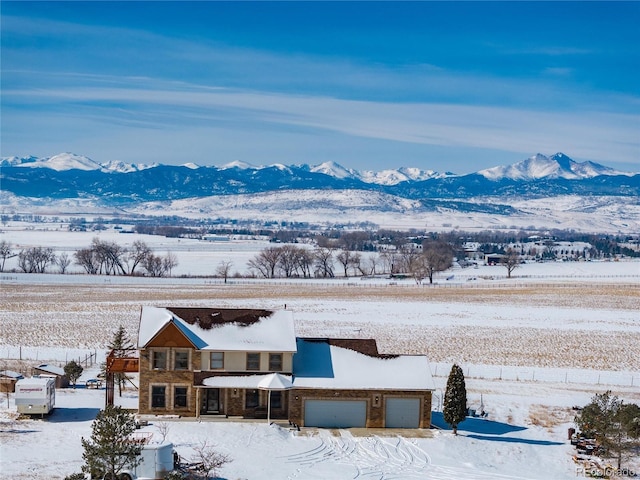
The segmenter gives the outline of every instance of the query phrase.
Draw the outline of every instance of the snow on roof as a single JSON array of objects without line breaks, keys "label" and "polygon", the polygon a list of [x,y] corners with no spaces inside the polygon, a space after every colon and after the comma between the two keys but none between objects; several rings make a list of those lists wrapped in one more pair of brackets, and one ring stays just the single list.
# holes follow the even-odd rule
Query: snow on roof
[{"label": "snow on roof", "polygon": [[[254,389],[262,388],[265,389],[265,384],[260,382],[268,381],[273,374],[266,374],[264,375],[254,375],[218,376],[207,378],[202,381],[202,386],[221,388],[231,388]],[[291,383],[292,378],[290,375],[279,375]],[[274,390],[280,390],[285,389],[286,382],[284,382],[283,387],[271,388]]]},{"label": "snow on roof", "polygon": [[44,364],[42,364],[34,368],[41,371],[49,373],[60,376],[64,376],[66,374],[65,373],[63,368],[52,365]]},{"label": "snow on roof", "polygon": [[298,352],[293,356],[294,388],[346,389],[419,390],[436,390],[427,357],[402,355],[390,357],[369,356],[347,348],[343,348],[325,341],[298,339]]},{"label": "snow on roof", "polygon": [[[142,307],[138,339],[138,348],[142,348],[148,344],[158,332],[171,322],[199,349],[203,350],[224,351],[257,351],[296,352],[296,346],[294,326],[292,311],[273,311],[255,310],[261,314],[250,321],[246,321],[247,315],[240,316],[236,322],[230,314],[231,319],[216,323],[209,318],[205,321],[196,316],[188,321],[182,318],[168,308],[148,307]],[[207,311],[210,317],[216,317],[218,313],[223,312],[229,315],[230,309],[193,309],[201,315]],[[175,311],[186,317],[189,310],[176,308]],[[238,308],[237,312],[248,312]]]},{"label": "snow on roof", "polygon": [[21,373],[9,370],[2,370],[4,371],[0,371],[0,376],[8,377],[11,378],[16,379],[20,379],[24,377]]},{"label": "snow on roof", "polygon": [[16,383],[17,386],[22,387],[20,386],[31,385],[45,386],[50,382],[56,381],[51,377],[41,377],[33,376],[35,377],[25,378],[19,379]]}]

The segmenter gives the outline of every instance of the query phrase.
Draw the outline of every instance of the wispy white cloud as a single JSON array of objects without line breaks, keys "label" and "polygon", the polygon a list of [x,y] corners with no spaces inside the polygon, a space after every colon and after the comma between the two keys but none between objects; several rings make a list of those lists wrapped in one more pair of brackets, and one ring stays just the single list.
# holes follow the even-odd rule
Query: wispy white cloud
[{"label": "wispy white cloud", "polygon": [[155,128],[163,131],[216,124],[233,128],[268,128],[272,130],[304,129],[332,132],[347,136],[425,145],[488,149],[516,152],[552,152],[566,150],[579,157],[600,160],[615,157],[616,161],[634,163],[638,158],[637,127],[640,123],[640,115],[594,112],[547,112],[530,109],[438,103],[400,103],[347,100],[328,97],[278,94],[214,88],[191,87],[182,89],[85,87],[72,89],[12,90],[4,93],[9,100],[20,98],[40,104],[74,104],[79,111],[82,105],[92,105],[94,119],[100,120],[100,112],[104,110],[103,124],[115,121],[137,128]]},{"label": "wispy white cloud", "polygon": [[[364,164],[371,152],[388,149],[387,155],[441,151],[469,152],[475,150],[516,154],[564,151],[578,158],[637,165],[640,149],[638,138],[640,97],[568,83],[574,72],[573,68],[553,66],[536,70],[535,77],[501,75],[482,71],[469,72],[429,63],[390,65],[374,63],[339,55],[328,56],[278,52],[232,46],[209,40],[173,37],[140,30],[18,17],[3,20],[3,38],[22,38],[25,42],[4,42],[2,75],[3,151],[39,145],[79,145],[114,151],[114,137],[119,138],[120,152],[146,150],[165,160],[185,145],[202,145],[203,150],[226,144],[229,152],[242,152],[246,161],[255,161],[252,155],[275,156],[285,151],[303,161],[312,147],[332,156],[339,148],[359,148]],[[566,47],[534,47],[527,53],[552,57],[589,55],[589,49]],[[527,52],[512,47],[513,55]],[[32,128],[46,122],[47,128]]]}]

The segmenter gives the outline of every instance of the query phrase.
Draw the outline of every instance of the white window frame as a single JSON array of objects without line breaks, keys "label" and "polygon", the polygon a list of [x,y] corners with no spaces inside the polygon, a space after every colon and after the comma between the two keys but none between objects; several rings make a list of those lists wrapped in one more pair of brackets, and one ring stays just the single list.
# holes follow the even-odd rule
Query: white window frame
[{"label": "white window frame", "polygon": [[[209,370],[224,370],[225,368],[225,353],[223,352],[210,352],[209,361]],[[213,357],[214,353],[216,355],[220,355],[221,357],[222,358],[215,360],[221,362],[221,366],[219,367],[214,367],[213,364]]]}]

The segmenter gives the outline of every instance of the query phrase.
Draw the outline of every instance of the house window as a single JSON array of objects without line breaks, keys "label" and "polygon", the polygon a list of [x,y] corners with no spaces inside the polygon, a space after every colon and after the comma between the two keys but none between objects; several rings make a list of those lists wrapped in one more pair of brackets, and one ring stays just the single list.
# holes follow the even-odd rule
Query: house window
[{"label": "house window", "polygon": [[246,390],[245,397],[245,408],[254,408],[259,406],[259,391],[257,390]]},{"label": "house window", "polygon": [[174,370],[189,370],[189,351],[174,351]]},{"label": "house window", "polygon": [[187,387],[174,387],[174,408],[187,408],[187,394],[188,390]]},{"label": "house window", "polygon": [[247,353],[247,362],[246,369],[249,370],[260,370],[260,353]]},{"label": "house window", "polygon": [[166,386],[152,386],[151,391],[151,404],[152,408],[166,408]]},{"label": "house window", "polygon": [[211,370],[218,369],[224,369],[224,352],[211,352],[210,357],[210,368]]},{"label": "house window", "polygon": [[167,355],[166,351],[152,351],[152,368],[155,369],[165,370],[167,362]]},{"label": "house window", "polygon": [[269,354],[269,371],[282,371],[282,354],[278,353],[273,353]]},{"label": "house window", "polygon": [[274,409],[281,409],[282,407],[282,392],[280,391],[272,391],[270,392],[271,398],[271,407]]}]

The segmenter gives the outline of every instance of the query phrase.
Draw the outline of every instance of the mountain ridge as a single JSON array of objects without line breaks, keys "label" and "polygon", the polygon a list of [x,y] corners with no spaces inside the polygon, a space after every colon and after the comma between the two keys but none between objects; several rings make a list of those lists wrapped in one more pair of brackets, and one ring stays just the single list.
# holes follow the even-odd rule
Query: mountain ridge
[{"label": "mountain ridge", "polygon": [[[475,172],[490,180],[537,180],[545,178],[584,179],[604,175],[615,176],[619,175],[632,176],[632,172],[623,172],[589,161],[579,163],[560,152],[548,157],[539,153],[522,161],[509,165],[497,166]],[[431,170],[424,170],[414,167],[401,167],[397,169],[387,169],[379,171],[365,170],[360,171],[345,167],[332,160],[313,166],[307,164],[291,165],[275,164],[257,167],[244,162],[235,161],[221,166],[200,166],[191,162],[180,165],[195,170],[201,169],[234,170],[251,170],[255,171],[273,168],[288,172],[293,168],[326,175],[338,179],[354,179],[365,183],[390,186],[406,182],[418,182],[434,178],[458,177],[463,176],[449,172],[441,173]],[[77,169],[86,171],[99,170],[105,173],[130,173],[166,165],[156,163],[152,164],[129,164],[116,160],[103,163],[98,163],[85,156],[67,152],[48,157],[3,157],[0,161],[0,167],[45,168],[61,171]]]}]

